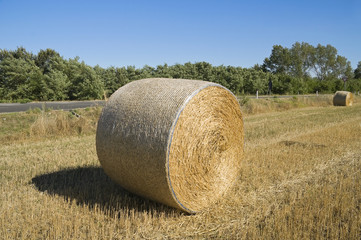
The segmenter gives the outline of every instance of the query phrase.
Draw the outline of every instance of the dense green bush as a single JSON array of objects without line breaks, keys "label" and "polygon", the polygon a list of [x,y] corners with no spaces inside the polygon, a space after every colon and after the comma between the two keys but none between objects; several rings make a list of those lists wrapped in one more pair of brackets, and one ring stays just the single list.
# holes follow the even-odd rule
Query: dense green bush
[{"label": "dense green bush", "polygon": [[[78,57],[66,60],[58,53],[51,49],[41,50],[36,56],[20,47],[13,51],[0,50],[0,102],[17,101],[21,99],[34,100],[77,100],[100,99],[111,94],[120,87],[132,81],[145,78],[156,77],[196,79],[218,83],[228,88],[236,95],[253,94],[257,91],[261,94],[269,94],[269,82],[272,82],[272,94],[304,94],[317,92],[322,93],[332,93],[338,90],[346,89],[353,92],[361,91],[361,79],[348,78],[346,84],[335,74],[323,74],[322,79],[310,76],[302,67],[302,61],[277,61],[285,55],[303,50],[296,44],[295,49],[288,50],[279,46],[275,48],[270,58],[266,58],[264,66],[257,65],[252,68],[246,68],[230,66],[213,66],[209,63],[205,62],[178,64],[170,66],[166,64],[153,67],[147,65],[142,68],[136,68],[132,66],[103,68],[99,66],[92,67],[80,61]],[[360,76],[361,62],[355,72],[355,76]],[[347,68],[350,64],[342,58],[344,64]],[[348,75],[350,69],[345,68]],[[340,73],[339,66],[336,70]],[[293,66],[293,62],[299,64]],[[322,46],[317,46],[322,50]]]}]

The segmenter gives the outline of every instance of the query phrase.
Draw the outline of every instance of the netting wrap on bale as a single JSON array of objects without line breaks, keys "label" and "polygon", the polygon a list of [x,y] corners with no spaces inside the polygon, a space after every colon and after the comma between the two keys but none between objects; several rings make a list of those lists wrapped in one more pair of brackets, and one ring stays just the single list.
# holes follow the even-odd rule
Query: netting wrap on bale
[{"label": "netting wrap on bale", "polygon": [[353,102],[353,96],[351,92],[345,91],[337,91],[333,97],[333,105],[336,106],[352,106]]},{"label": "netting wrap on bale", "polygon": [[109,99],[101,114],[98,124],[96,136],[96,147],[99,160],[105,172],[116,182],[126,189],[136,194],[191,213],[197,212],[209,206],[220,198],[232,184],[239,175],[244,143],[243,122],[239,104],[234,95],[228,90],[220,85],[214,83],[196,80],[170,79],[145,79],[132,82],[118,89]]}]

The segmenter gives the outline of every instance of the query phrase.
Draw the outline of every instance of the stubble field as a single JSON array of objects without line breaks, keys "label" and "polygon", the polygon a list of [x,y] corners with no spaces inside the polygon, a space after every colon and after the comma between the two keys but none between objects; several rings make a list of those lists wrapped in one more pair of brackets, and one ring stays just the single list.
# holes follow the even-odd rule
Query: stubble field
[{"label": "stubble field", "polygon": [[[213,239],[358,239],[361,235],[361,104],[359,98],[353,107],[335,107],[325,104],[316,107],[288,108],[275,111],[266,111],[264,107],[254,113],[245,108],[245,157],[242,163],[242,172],[235,185],[222,200],[203,212],[193,215],[189,215],[128,193],[112,182],[103,172],[97,159],[95,148],[95,122],[100,110],[79,112],[86,118],[81,124],[79,119],[58,117],[54,110],[52,116],[56,115],[54,125],[60,132],[47,130],[52,123],[45,113],[27,113],[31,118],[29,127],[23,138],[19,132],[13,134],[4,130],[15,115],[0,115],[2,139],[0,146],[0,238],[8,239]],[[253,108],[259,107],[253,103]]]}]

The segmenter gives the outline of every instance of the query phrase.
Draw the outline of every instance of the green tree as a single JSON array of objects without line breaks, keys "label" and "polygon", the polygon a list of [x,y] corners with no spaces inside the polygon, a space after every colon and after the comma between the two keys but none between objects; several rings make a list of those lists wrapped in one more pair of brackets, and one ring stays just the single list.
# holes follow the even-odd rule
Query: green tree
[{"label": "green tree", "polygon": [[4,60],[7,58],[11,57],[12,55],[8,50],[4,49],[0,49],[0,63],[3,59]]},{"label": "green tree", "polygon": [[68,63],[68,67],[66,73],[67,77],[68,77],[71,84],[68,90],[68,95],[71,100],[82,100],[95,99],[99,99],[103,98],[104,86],[98,75],[96,73],[94,69],[83,62],[79,63],[79,58],[77,57],[74,59],[70,59]]},{"label": "green tree", "polygon": [[194,64],[195,72],[196,74],[191,78],[207,81],[211,81],[212,79],[213,71],[212,73],[213,67],[210,63],[206,62],[202,61],[204,62],[198,62]]},{"label": "green tree", "polygon": [[337,49],[331,45],[323,46],[319,43],[316,48],[307,43],[301,42],[303,43],[295,42],[290,49],[277,45],[273,46],[272,52],[269,58],[265,59],[262,67],[264,71],[268,71],[277,74],[287,74],[294,77],[303,78],[314,75],[320,80],[339,78],[352,78],[352,71],[350,62],[344,57],[337,54]]},{"label": "green tree", "polygon": [[253,69],[248,69],[248,70],[244,72],[244,91],[247,93],[251,94],[255,94],[257,90],[260,94],[266,94],[268,90],[268,80],[269,80],[266,74],[261,71],[257,71]]},{"label": "green tree", "polygon": [[4,99],[13,100],[20,99],[43,100],[47,100],[47,89],[46,83],[40,69],[36,66],[34,61],[28,58],[16,58],[11,56],[4,59],[0,62],[0,98]]},{"label": "green tree", "polygon": [[97,76],[102,82],[107,93],[112,93],[118,89],[119,87],[117,83],[116,69],[114,67],[110,67],[106,69],[102,68],[98,65],[94,67],[94,70]]},{"label": "green tree", "polygon": [[67,94],[71,83],[70,82],[67,76],[63,71],[55,70],[51,69],[44,77],[47,84],[48,92],[48,97],[47,95],[48,100],[65,100],[70,98]]},{"label": "green tree", "polygon": [[180,78],[178,79],[186,78],[185,75],[185,69],[184,65],[178,64],[176,64],[172,66],[169,69],[169,73],[172,77],[173,78]]},{"label": "green tree", "polygon": [[310,59],[310,63],[314,72],[319,80],[324,80],[330,78],[335,77],[335,72],[334,72],[336,64],[337,58],[337,49],[331,45],[323,46],[319,43],[316,48],[314,48],[313,52]]},{"label": "green tree", "polygon": [[165,65],[158,65],[155,70],[154,73],[155,76],[158,77],[165,78],[169,78],[173,77],[171,75],[171,68],[169,68],[168,64],[163,64]]},{"label": "green tree", "polygon": [[126,70],[127,74],[127,78],[131,81],[135,80],[139,80],[140,79],[139,76],[140,75],[138,70],[134,67],[136,66],[127,66]]},{"label": "green tree", "polygon": [[42,70],[43,74],[49,73],[51,69],[54,69],[54,66],[55,62],[59,62],[62,60],[64,60],[59,56],[61,55],[54,50],[49,48],[45,50],[40,50],[38,54],[36,55],[35,60],[36,65]]},{"label": "green tree", "polygon": [[65,72],[66,72],[67,64],[65,60],[61,57],[59,53],[52,49],[48,49],[44,50],[40,50],[38,54],[36,55],[35,60],[36,65],[40,68],[44,76],[47,88],[47,100],[63,100],[68,99],[67,93],[70,85],[71,84]]},{"label": "green tree", "polygon": [[358,79],[351,79],[347,81],[346,90],[349,91],[353,92],[357,92],[361,91],[361,80],[360,78]]},{"label": "green tree", "polygon": [[212,81],[213,82],[217,83],[227,88],[230,88],[230,84],[231,84],[229,80],[230,76],[229,72],[229,68],[224,66],[225,65],[220,65],[222,66],[215,67],[213,71],[213,77],[211,77]]},{"label": "green tree", "polygon": [[118,88],[125,85],[126,84],[130,82],[129,77],[128,79],[127,71],[125,67],[120,67],[122,68],[116,68],[116,76],[117,80],[116,85],[117,83],[117,88]]},{"label": "green tree", "polygon": [[289,72],[289,68],[291,64],[291,57],[290,52],[288,48],[285,48],[280,45],[274,45],[270,57],[265,59],[262,68],[266,71],[274,73],[287,73]]},{"label": "green tree", "polygon": [[[243,77],[241,73],[242,72],[242,68],[238,68],[231,66],[227,66],[226,71],[225,81],[228,83],[228,87],[234,94],[238,95],[244,93],[244,81]],[[263,73],[261,72],[263,71],[256,70],[255,71]]]},{"label": "green tree", "polygon": [[313,49],[313,48],[310,44],[302,42],[303,43],[296,42],[296,43],[292,45],[292,47],[289,52],[290,52],[290,59],[289,74],[294,77],[302,78],[308,76],[309,76],[310,62],[310,57],[312,53]]},{"label": "green tree", "polygon": [[155,69],[152,67],[148,65],[146,65],[141,69],[140,70],[140,74],[139,78],[142,79],[147,78],[151,78],[155,76]]},{"label": "green tree", "polygon": [[342,56],[338,55],[336,57],[336,63],[334,66],[332,77],[339,79],[351,79],[355,76],[354,75],[352,71],[351,62],[347,60],[348,59]]},{"label": "green tree", "polygon": [[10,53],[14,58],[18,59],[22,59],[29,62],[35,59],[34,55],[30,52],[26,51],[27,50],[23,47],[19,47],[14,51],[10,51]]},{"label": "green tree", "polygon": [[189,79],[197,79],[197,70],[195,64],[193,64],[189,62],[188,62],[184,64],[184,78]]},{"label": "green tree", "polygon": [[359,61],[357,67],[354,71],[354,78],[357,79],[361,79],[361,61]]}]

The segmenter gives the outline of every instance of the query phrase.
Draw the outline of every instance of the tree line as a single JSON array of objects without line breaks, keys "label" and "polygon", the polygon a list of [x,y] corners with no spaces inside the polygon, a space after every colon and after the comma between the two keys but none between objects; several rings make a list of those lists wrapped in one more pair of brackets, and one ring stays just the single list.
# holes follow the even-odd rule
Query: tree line
[{"label": "tree line", "polygon": [[132,66],[103,68],[98,65],[93,67],[79,61],[79,57],[71,59],[64,59],[59,53],[52,49],[40,50],[38,54],[34,54],[21,47],[14,50],[0,49],[0,101],[14,101],[22,99],[45,101],[54,100],[78,100],[101,99],[111,94],[120,87],[132,81],[145,78],[158,77],[173,78],[196,79],[218,83],[228,88],[236,95],[247,94],[253,94],[257,91],[261,94],[269,93],[269,83],[272,82],[272,93],[279,94],[302,94],[318,92],[331,93],[345,88],[350,91],[361,91],[361,61],[353,71],[350,62],[344,57],[337,55],[337,50],[329,45],[325,46],[319,45],[314,47],[306,43],[296,42],[290,49],[277,45],[273,46],[271,56],[265,59],[262,65],[256,65],[251,68],[246,68],[231,66],[214,66],[206,62],[201,62],[170,65],[165,64],[154,67],[146,65],[142,68],[136,68]]}]

